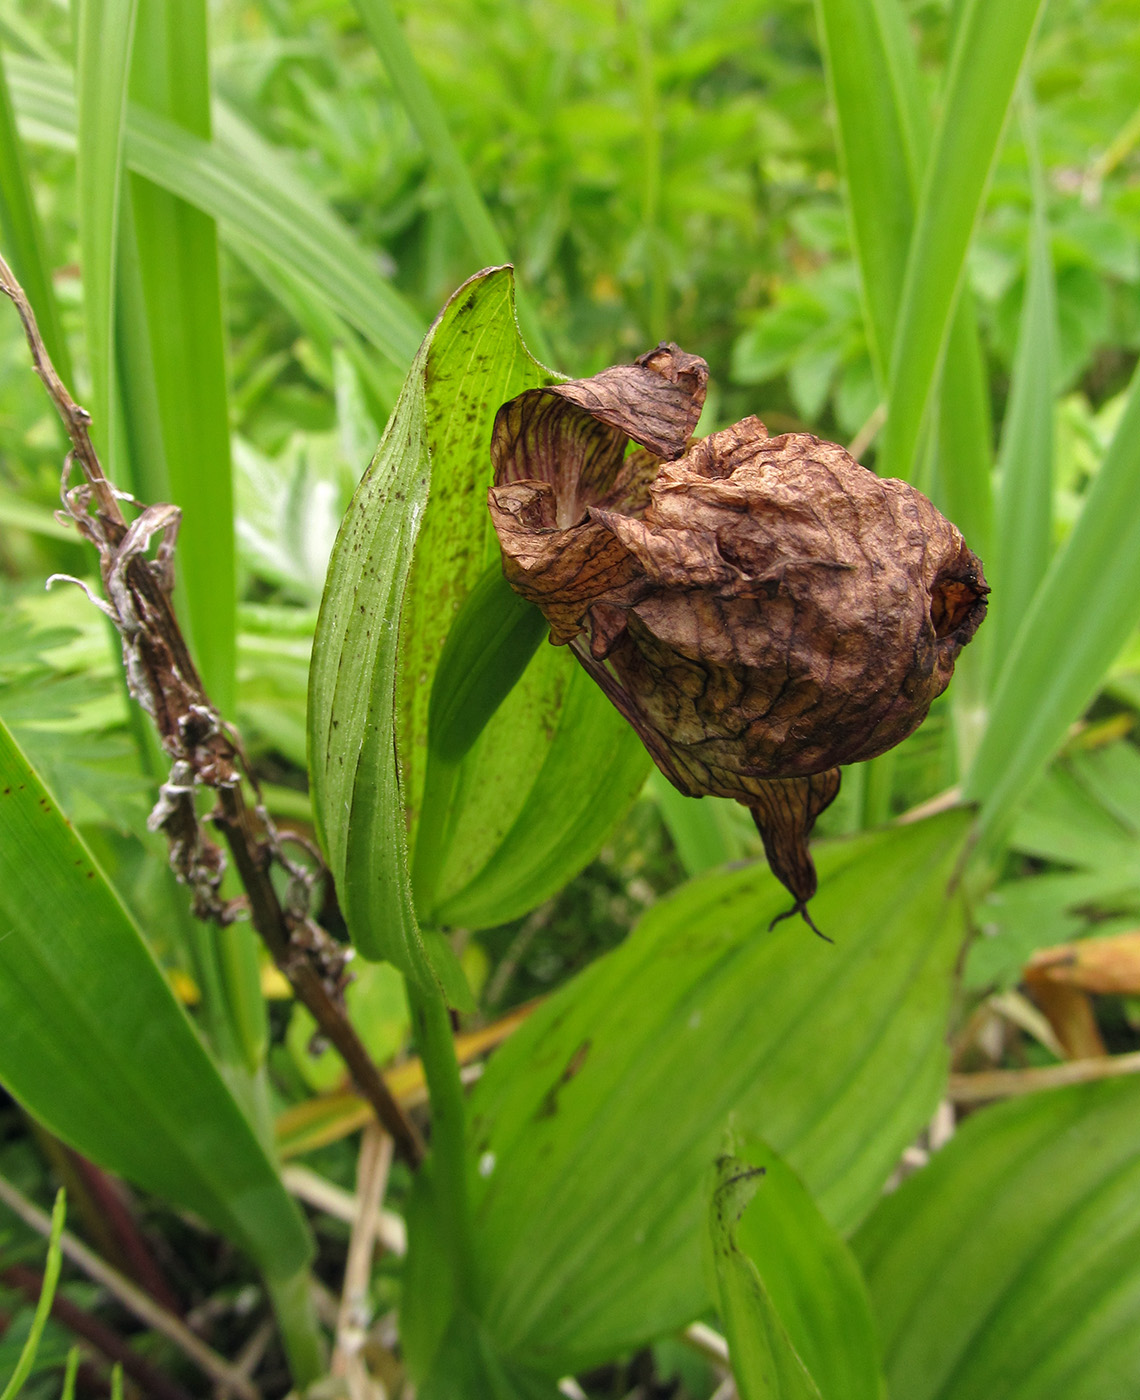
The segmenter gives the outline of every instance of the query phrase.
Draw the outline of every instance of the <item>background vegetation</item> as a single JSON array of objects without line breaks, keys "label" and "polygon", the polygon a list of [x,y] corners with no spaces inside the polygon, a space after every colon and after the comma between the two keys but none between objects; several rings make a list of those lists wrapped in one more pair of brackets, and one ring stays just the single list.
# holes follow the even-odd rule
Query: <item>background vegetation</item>
[{"label": "background vegetation", "polygon": [[[836,936],[840,962],[825,963],[804,929],[763,934],[778,900],[744,809],[678,798],[597,718],[580,719],[554,661],[524,695],[610,785],[578,793],[594,817],[576,832],[532,827],[531,865],[481,849],[471,831],[514,829],[494,786],[563,792],[494,768],[494,726],[469,761],[435,907],[473,992],[458,1044],[472,1065],[534,997],[564,997],[489,1063],[468,1141],[481,1291],[475,1341],[424,1300],[448,1273],[405,1165],[393,1166],[354,1352],[337,1309],[365,1195],[384,1176],[359,1143],[369,1113],[247,930],[196,926],[146,821],[164,765],[126,695],[105,619],[51,572],[95,578],[94,560],[53,517],[64,443],[13,315],[0,317],[0,701],[6,774],[31,770],[73,825],[37,871],[0,815],[9,961],[0,929],[4,1179],[44,1207],[67,1184],[72,1229],[273,1396],[313,1369],[305,1304],[291,1294],[313,1235],[320,1321],[394,1395],[409,1363],[424,1392],[535,1395],[572,1372],[588,1394],[708,1398],[725,1374],[683,1327],[699,1318],[728,1332],[742,1395],[834,1395],[883,1366],[891,1397],[1135,1395],[1140,1371],[1136,1334],[1137,1092],[1131,1079],[1021,1097],[1028,1088],[1122,1073],[1140,1047],[1140,400],[1128,390],[1140,352],[1140,5],[1134,0],[1052,0],[1036,3],[726,0],[508,5],[448,0],[395,16],[381,0],[220,0],[206,7],[149,0],[0,0],[0,245],[31,294],[58,368],[88,407],[110,476],[141,499],[183,506],[177,604],[212,696],[238,723],[278,823],[313,835],[306,720],[310,654],[334,536],[426,331],[454,289],[484,265],[515,263],[525,343],[545,364],[583,376],[668,338],[708,358],[713,376],[701,434],[758,412],[771,431],[810,430],[927,489],[987,563],[995,607],[950,692],[897,754],[847,774],[821,850],[820,924]],[[484,521],[466,498],[426,518],[407,596],[426,660],[399,676],[406,801],[416,817],[425,781],[426,697],[445,633],[482,563]],[[205,1393],[186,1350],[81,1271],[67,1270],[26,1393],[56,1396],[76,1314],[101,1321],[174,1384]],[[425,1096],[402,982],[390,963],[360,963],[347,1003],[366,1043],[418,1114]],[[0,1242],[7,1375],[30,1328],[45,1244],[13,1215]],[[733,1112],[740,1160],[766,1166],[777,1206],[742,1204],[705,1179]],[[491,393],[455,374],[455,399],[429,400],[422,427],[440,472],[449,406]],[[511,385],[525,370],[500,290],[482,304]],[[779,1252],[776,1219],[834,1265],[805,1280]],[[340,903],[326,890],[322,921],[343,938],[361,905],[334,858]],[[981,831],[953,901],[943,893],[967,837],[961,794],[981,804]],[[823,1341],[805,1333],[796,1290],[813,1311],[828,1297],[849,1325]],[[962,1115],[971,1121],[905,1189],[875,1205],[904,1145],[903,1175],[945,1143]],[[745,1354],[765,1324],[780,1389],[759,1389]],[[543,1114],[551,1080],[592,1044],[561,1116]],[[683,1043],[681,1009],[718,1025],[715,1044]],[[58,872],[73,862],[101,893],[74,892]],[[943,816],[885,827],[931,802]],[[724,955],[706,969],[700,938]]]}]

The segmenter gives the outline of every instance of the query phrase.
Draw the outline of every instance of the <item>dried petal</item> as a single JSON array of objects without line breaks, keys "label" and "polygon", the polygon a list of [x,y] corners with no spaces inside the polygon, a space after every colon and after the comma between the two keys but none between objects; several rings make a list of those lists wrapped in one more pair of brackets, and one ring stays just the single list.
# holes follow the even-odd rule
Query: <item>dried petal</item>
[{"label": "dried petal", "polygon": [[[803,909],[816,887],[807,841],[813,822],[838,792],[838,765],[868,759],[895,745],[915,729],[949,681],[956,657],[982,622],[988,590],[979,564],[955,527],[909,484],[875,477],[838,446],[801,433],[772,438],[754,417],[685,447],[705,396],[705,364],[672,346],[661,346],[634,364],[587,380],[524,394],[499,410],[491,449],[496,469],[490,507],[511,586],[543,608],[556,643],[567,644],[641,736],[661,770],[683,793],[731,797],[751,807],[773,869]],[[625,456],[628,437],[650,450]]]}]

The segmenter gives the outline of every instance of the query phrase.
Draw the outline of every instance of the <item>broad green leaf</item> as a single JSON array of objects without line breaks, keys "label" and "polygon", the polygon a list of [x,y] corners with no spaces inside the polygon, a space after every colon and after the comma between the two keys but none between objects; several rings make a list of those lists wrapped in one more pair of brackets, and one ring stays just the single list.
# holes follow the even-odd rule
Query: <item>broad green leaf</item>
[{"label": "broad green leaf", "polygon": [[1035,115],[1026,101],[1023,118],[1034,203],[1029,224],[1028,270],[1021,319],[999,458],[999,483],[996,502],[996,535],[992,584],[995,590],[993,614],[987,621],[992,675],[999,675],[1019,626],[1048,567],[1052,546],[1053,406],[1057,336],[1054,279],[1047,214],[1045,179],[1037,148]]},{"label": "broad green leaf", "polygon": [[709,1210],[709,1227],[718,1286],[719,1302],[737,1391],[742,1400],[822,1400],[822,1394],[792,1342],[753,1259],[737,1244],[741,1218],[763,1184],[764,1169],[727,1153],[717,1159]]},{"label": "broad green leaf", "polygon": [[736,1144],[736,1155],[764,1172],[734,1234],[737,1248],[752,1262],[795,1350],[825,1400],[880,1400],[885,1391],[878,1363],[878,1344],[864,1281],[848,1246],[830,1226],[793,1170],[760,1139],[753,1135]]},{"label": "broad green leaf", "polygon": [[59,315],[58,305],[45,252],[42,229],[29,182],[22,142],[17,131],[7,81],[0,64],[0,231],[3,237],[3,252],[28,296],[49,355],[65,383],[73,383],[71,362]]},{"label": "broad green leaf", "polygon": [[625,944],[559,990],[497,1054],[471,1100],[470,1132],[475,1238],[484,1321],[503,1353],[559,1374],[581,1368],[684,1325],[707,1306],[698,1251],[704,1220],[703,1174],[721,1145],[729,1113],[743,1131],[759,1131],[797,1170],[831,1224],[847,1230],[870,1208],[901,1151],[933,1109],[946,1071],[945,1023],[962,926],[947,888],[970,818],[958,813],[818,848],[820,887],[812,912],[834,946],[815,938],[798,922],[767,926],[787,905],[787,894],[762,865],[695,879],[651,911]]},{"label": "broad green leaf", "polygon": [[86,847],[0,723],[0,1010],[0,1079],[16,1099],[57,1135],[111,1171],[202,1217],[248,1250],[266,1273],[287,1278],[305,1265],[311,1252],[307,1230],[267,1155],[208,1055],[141,936]]},{"label": "broad green leaf", "polygon": [[420,349],[375,456],[350,505],[331,557],[310,665],[308,718],[311,792],[316,824],[352,938],[364,956],[392,961],[404,974],[429,986],[434,982],[412,903],[404,809],[396,757],[394,708],[397,646],[402,596],[428,495],[430,463],[425,433],[424,382],[429,351],[437,331],[454,313],[454,297]]},{"label": "broad green leaf", "polygon": [[[236,655],[236,575],[225,353],[216,227],[212,218],[138,174],[130,177],[134,229],[169,495],[147,495],[147,499],[170,499],[183,511],[176,558],[180,578],[179,609],[207,688],[223,714],[233,713]],[[203,141],[210,140],[209,87],[205,0],[140,0],[131,72],[131,101],[146,122],[157,115]],[[131,377],[130,363],[120,365],[124,379]]]},{"label": "broad green leaf", "polygon": [[1140,374],[1134,376],[1117,429],[1072,533],[1051,564],[1018,631],[993,698],[988,726],[965,782],[966,797],[983,802],[983,825],[998,829],[1027,788],[1062,743],[1068,729],[1096,695],[1105,674],[1140,619],[1140,514],[1135,507],[1140,488]]},{"label": "broad green leaf", "polygon": [[[433,466],[430,493],[403,602],[400,663],[397,679],[397,730],[404,795],[413,832],[418,819],[426,770],[430,710],[449,698],[432,692],[437,668],[459,610],[500,554],[487,507],[487,491],[491,483],[490,438],[495,414],[502,403],[521,392],[559,379],[532,359],[520,337],[514,315],[513,273],[504,267],[473,280],[453,298],[435,330],[423,385],[423,436]],[[498,613],[493,605],[477,622],[493,637]],[[449,649],[463,645],[453,637]]]},{"label": "broad green leaf", "polygon": [[[501,400],[545,376],[528,356],[518,337],[512,310],[509,268],[480,273],[453,296],[424,341],[371,466],[354,497],[334,548],[314,646],[310,685],[310,749],[315,810],[352,934],[366,956],[387,958],[417,980],[431,979],[427,950],[416,922],[407,862],[406,807],[414,812],[417,766],[426,748],[432,677],[454,614],[482,572],[490,528],[484,502],[490,422]],[[399,726],[395,706],[402,697]]]},{"label": "broad green leaf", "polygon": [[114,395],[114,299],[118,209],[122,174],[123,132],[127,104],[130,55],[136,15],[136,0],[80,0],[78,7],[77,63],[75,110],[77,138],[77,198],[87,344],[95,435],[106,451],[113,438],[111,430]]},{"label": "broad green leaf", "polygon": [[424,1400],[456,1400],[460,1396],[479,1400],[558,1400],[560,1393],[553,1379],[517,1366],[498,1355],[479,1320],[466,1310],[453,1317],[427,1375],[417,1386],[416,1395]]},{"label": "broad green leaf", "polygon": [[879,453],[882,474],[910,478],[914,475],[922,427],[931,404],[963,274],[967,249],[996,156],[1010,100],[1034,30],[1043,0],[1009,0],[997,6],[985,0],[964,0],[949,62],[940,114],[925,169],[891,351],[888,417]]},{"label": "broad green leaf", "polygon": [[854,1239],[855,1251],[864,1268],[881,1337],[890,1394],[917,1400],[1133,1400],[1140,1382],[1140,1334],[1135,1323],[1140,1300],[1140,1081],[1131,1078],[1045,1092],[983,1110],[971,1117],[933,1161],[882,1202]]},{"label": "broad green leaf", "polygon": [[1123,927],[1134,926],[1140,911],[1140,750],[1123,740],[1090,752],[1077,751],[1057,762],[1032,786],[1018,809],[1008,835],[1009,849],[1031,858],[1045,872],[1009,878],[992,890],[978,910],[979,920],[990,935],[972,944],[966,970],[967,983],[975,987],[1016,983],[1023,965],[1037,948],[1064,943],[1089,932],[1113,933],[1104,920],[1117,915]]},{"label": "broad green leaf", "polygon": [[554,895],[596,855],[607,835],[641,790],[652,763],[636,734],[564,648],[543,647],[460,766],[455,789],[455,816],[439,880],[435,916],[441,923],[468,928],[489,927],[518,917]]},{"label": "broad green leaf", "polygon": [[[296,276],[363,333],[380,352],[403,372],[415,353],[423,329],[417,315],[383,277],[373,260],[346,226],[312,190],[302,194],[298,179],[282,180],[276,167],[266,170],[216,142],[205,142],[163,118],[128,110],[124,157],[129,168],[216,219],[224,233],[232,227],[245,241]],[[75,147],[76,109],[69,72],[38,61],[10,56],[5,59],[13,100],[22,122],[29,124],[25,135],[67,149]]]}]

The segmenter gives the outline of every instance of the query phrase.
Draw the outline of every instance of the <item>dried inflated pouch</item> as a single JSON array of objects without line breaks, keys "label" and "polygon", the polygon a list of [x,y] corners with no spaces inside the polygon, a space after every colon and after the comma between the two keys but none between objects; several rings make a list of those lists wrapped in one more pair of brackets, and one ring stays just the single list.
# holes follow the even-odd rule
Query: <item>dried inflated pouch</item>
[{"label": "dried inflated pouch", "polygon": [[517,592],[542,608],[555,643],[571,645],[579,660],[637,731],[664,775],[685,794],[729,797],[751,808],[774,872],[792,893],[802,914],[817,885],[807,841],[814,821],[839,792],[839,765],[872,758],[908,737],[949,682],[956,658],[985,615],[987,589],[981,565],[957,531],[920,492],[900,481],[879,479],[838,446],[801,433],[771,437],[755,417],[693,443],[707,383],[706,362],[665,343],[629,366],[609,368],[593,378],[525,392],[499,409],[492,438],[494,481],[489,500],[507,578]]}]

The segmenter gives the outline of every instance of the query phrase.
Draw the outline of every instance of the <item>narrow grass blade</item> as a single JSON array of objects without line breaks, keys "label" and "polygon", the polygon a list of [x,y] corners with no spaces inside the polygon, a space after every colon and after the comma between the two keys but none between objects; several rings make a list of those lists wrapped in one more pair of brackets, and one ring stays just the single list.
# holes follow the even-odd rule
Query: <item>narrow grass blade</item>
[{"label": "narrow grass blade", "polygon": [[105,451],[110,448],[114,397],[114,308],[117,226],[122,167],[123,132],[127,102],[129,64],[136,13],[136,0],[79,0],[76,71],[77,191],[80,249],[95,438]]},{"label": "narrow grass blade", "polygon": [[38,1300],[30,1330],[13,1373],[0,1396],[0,1400],[15,1400],[33,1369],[44,1329],[51,1311],[62,1263],[61,1239],[66,1216],[66,1203],[65,1190],[61,1187],[57,1192],[53,1208],[47,1256]]},{"label": "narrow grass blade", "polygon": [[940,117],[926,166],[892,348],[888,415],[880,450],[880,468],[885,475],[912,478],[923,425],[931,404],[963,274],[967,249],[995,160],[1010,100],[1044,0],[1007,0],[998,6],[986,0],[964,0],[947,74]]},{"label": "narrow grass blade", "polygon": [[68,1352],[63,1383],[60,1400],[74,1400],[79,1366],[81,1358],[80,1349],[76,1346],[72,1346]]},{"label": "narrow grass blade", "polygon": [[848,213],[860,272],[869,342],[880,382],[885,386],[920,182],[926,154],[929,122],[915,56],[898,0],[817,0],[816,6],[830,92],[836,119],[840,159],[846,180]]},{"label": "narrow grass blade", "polygon": [[[355,0],[355,5],[392,82],[454,208],[479,263],[484,266],[501,265],[511,260],[504,240],[484,202],[404,34],[390,0]],[[552,357],[549,344],[523,293],[518,291],[519,313],[524,333],[540,358],[549,361]]]},{"label": "narrow grass blade", "polygon": [[308,1262],[310,1245],[306,1228],[257,1136],[222,1079],[143,939],[80,837],[0,723],[0,1061],[0,1082],[40,1121],[86,1156],[174,1204],[202,1216],[248,1251],[265,1272],[285,1279]]},{"label": "narrow grass blade", "polygon": [[1054,559],[1023,620],[1004,665],[993,700],[987,729],[965,784],[966,797],[983,802],[983,825],[998,828],[1029,784],[1062,743],[1068,728],[1095,697],[1107,670],[1140,620],[1140,469],[1140,375],[1133,378],[1122,417],[1072,533]]},{"label": "narrow grass blade", "polygon": [[[931,142],[926,98],[905,14],[897,0],[816,0],[837,124],[853,242],[859,263],[868,339],[882,392],[887,392],[891,353],[913,229],[915,209]],[[992,533],[992,431],[987,379],[970,295],[960,295],[938,391],[937,466],[931,492],[938,506],[958,525],[976,553],[988,560]],[[981,707],[982,672],[974,656],[966,656],[953,692],[959,764],[973,751],[966,739],[977,728],[972,719]],[[894,763],[886,757],[871,764],[864,815],[868,823],[889,812]]]},{"label": "narrow grass blade", "polygon": [[686,875],[692,876],[745,857],[746,841],[752,822],[745,809],[736,803],[720,798],[691,798],[682,794],[655,769],[650,774],[648,788],[655,800]]},{"label": "narrow grass blade", "polygon": [[[205,142],[158,116],[129,111],[125,155],[129,168],[215,218],[223,230],[233,226],[249,243],[313,288],[403,373],[414,356],[425,328],[420,317],[384,278],[373,259],[339,217],[312,191],[301,197],[298,181],[284,182],[217,142]],[[8,57],[7,66],[13,102],[34,137],[66,149],[75,145],[76,107],[69,74],[65,70],[24,58]]]},{"label": "narrow grass blade", "polygon": [[[225,355],[216,228],[212,218],[143,177],[130,176],[140,278],[145,299],[154,380],[170,495],[183,512],[177,558],[181,586],[180,611],[207,688],[223,713],[233,713],[236,654],[236,572]],[[205,142],[211,137],[205,0],[138,0],[138,18],[131,72],[131,99],[140,111],[162,117]]]},{"label": "narrow grass blade", "polygon": [[1029,226],[1028,270],[1009,397],[999,457],[999,484],[996,503],[996,543],[992,583],[995,589],[991,636],[987,638],[994,677],[998,675],[1034,594],[1046,572],[1052,547],[1053,393],[1057,331],[1054,280],[1047,215],[1045,181],[1037,146],[1034,114],[1027,101],[1022,110],[1034,205]]},{"label": "narrow grass blade", "polygon": [[45,252],[44,240],[28,177],[22,142],[17,131],[6,77],[0,64],[0,231],[3,237],[5,255],[28,295],[49,354],[65,382],[73,383],[70,357],[60,318],[58,305]]},{"label": "narrow grass blade", "polygon": [[972,294],[964,287],[952,321],[940,385],[938,409],[937,463],[932,495],[941,510],[958,526],[972,549],[985,563],[993,557],[993,429],[987,366],[980,340]]}]

